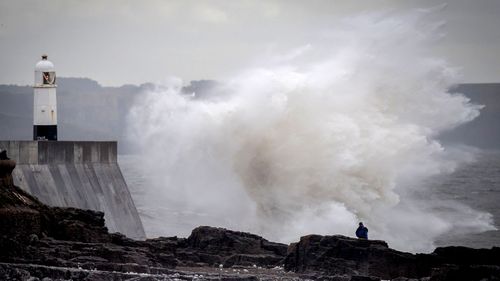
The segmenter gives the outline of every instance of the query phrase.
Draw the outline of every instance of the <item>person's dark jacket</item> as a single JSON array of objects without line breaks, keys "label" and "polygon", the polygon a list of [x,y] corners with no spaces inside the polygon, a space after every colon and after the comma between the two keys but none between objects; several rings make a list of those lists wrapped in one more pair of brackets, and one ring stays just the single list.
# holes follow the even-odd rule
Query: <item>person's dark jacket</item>
[{"label": "person's dark jacket", "polygon": [[366,226],[361,225],[357,228],[356,232],[356,236],[359,238],[368,239],[368,228],[364,227]]}]

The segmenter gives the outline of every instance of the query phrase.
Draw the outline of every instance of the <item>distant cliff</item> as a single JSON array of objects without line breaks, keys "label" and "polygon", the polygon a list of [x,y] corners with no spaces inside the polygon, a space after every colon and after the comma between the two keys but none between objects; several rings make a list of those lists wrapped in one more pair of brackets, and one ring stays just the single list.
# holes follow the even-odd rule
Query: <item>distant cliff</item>
[{"label": "distant cliff", "polygon": [[[126,148],[126,117],[137,98],[148,91],[154,89],[155,85],[148,83],[140,85],[124,85],[120,87],[103,87],[95,81],[87,78],[69,78],[59,77],[57,83],[59,140],[68,140],[92,141],[99,140],[118,140],[120,144],[120,149]],[[0,140],[32,140],[33,113],[33,91],[32,86],[0,85]],[[187,94],[196,93],[202,95],[204,90],[214,86],[215,81],[195,81],[183,88],[183,92]]]},{"label": "distant cliff", "polygon": [[[59,136],[61,140],[118,140],[120,144],[120,149],[127,149],[126,136],[126,117],[137,98],[156,86],[150,83],[139,85],[124,85],[120,87],[103,87],[93,80],[86,78],[58,78],[58,86],[57,90],[59,115]],[[455,93],[463,93],[474,103],[486,105],[480,116],[473,121],[440,136],[443,141],[457,143],[462,143],[489,149],[500,149],[500,130],[498,125],[500,121],[500,83],[492,83],[490,84],[461,84],[449,91]],[[30,86],[0,85],[0,139],[13,139],[28,140],[32,138],[33,91]],[[209,98],[210,90],[216,86],[218,82],[207,80],[193,81],[182,89],[183,93],[200,98]]]}]

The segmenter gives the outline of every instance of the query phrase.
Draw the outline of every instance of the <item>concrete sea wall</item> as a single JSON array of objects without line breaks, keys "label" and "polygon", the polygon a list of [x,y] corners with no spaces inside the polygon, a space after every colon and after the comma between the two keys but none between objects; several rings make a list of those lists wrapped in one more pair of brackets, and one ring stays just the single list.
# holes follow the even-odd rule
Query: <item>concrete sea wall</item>
[{"label": "concrete sea wall", "polygon": [[106,225],[111,232],[119,232],[131,238],[142,239],[146,236],[140,218],[118,164],[117,159],[117,142],[49,141],[0,141],[0,149],[6,149],[10,158],[16,161],[17,165],[13,172],[14,183],[26,191],[37,197],[41,201],[51,206],[70,207],[103,211],[105,215]]}]

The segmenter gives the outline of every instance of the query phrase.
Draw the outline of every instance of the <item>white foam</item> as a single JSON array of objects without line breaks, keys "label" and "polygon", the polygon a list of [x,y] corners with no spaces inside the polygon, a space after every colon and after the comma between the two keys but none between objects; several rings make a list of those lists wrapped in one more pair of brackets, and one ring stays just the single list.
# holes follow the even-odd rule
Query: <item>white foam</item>
[{"label": "white foam", "polygon": [[151,206],[164,204],[203,215],[195,216],[180,229],[164,229],[165,233],[184,234],[198,224],[208,224],[255,232],[275,241],[296,241],[300,235],[313,233],[352,235],[359,220],[370,228],[370,238],[387,240],[391,246],[402,250],[423,251],[432,249],[435,238],[456,226],[466,225],[480,231],[492,228],[490,216],[475,211],[476,215],[459,217],[454,221],[423,206],[410,192],[431,176],[452,172],[459,164],[472,160],[472,153],[450,149],[435,140],[439,133],[469,121],[479,115],[480,106],[471,104],[463,95],[448,93],[448,89],[460,80],[457,71],[441,59],[432,57],[426,46],[435,43],[434,25],[421,22],[421,12],[384,18],[379,15],[364,15],[344,21],[316,42],[309,42],[286,55],[281,54],[260,67],[244,70],[213,91],[209,100],[180,95],[181,81],[174,79],[148,93],[137,104],[130,116],[131,129],[143,150],[145,166],[153,176],[148,199]]}]

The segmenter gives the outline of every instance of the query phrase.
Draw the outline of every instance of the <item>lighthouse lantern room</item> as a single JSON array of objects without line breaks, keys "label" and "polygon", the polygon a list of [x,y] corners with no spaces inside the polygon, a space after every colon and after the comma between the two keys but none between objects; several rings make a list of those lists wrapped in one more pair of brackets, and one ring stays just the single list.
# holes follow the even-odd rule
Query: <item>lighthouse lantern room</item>
[{"label": "lighthouse lantern room", "polygon": [[47,55],[43,55],[42,60],[37,63],[35,67],[34,99],[34,116],[33,139],[36,140],[57,140],[57,112],[56,89],[56,75],[53,63],[47,60]]}]

